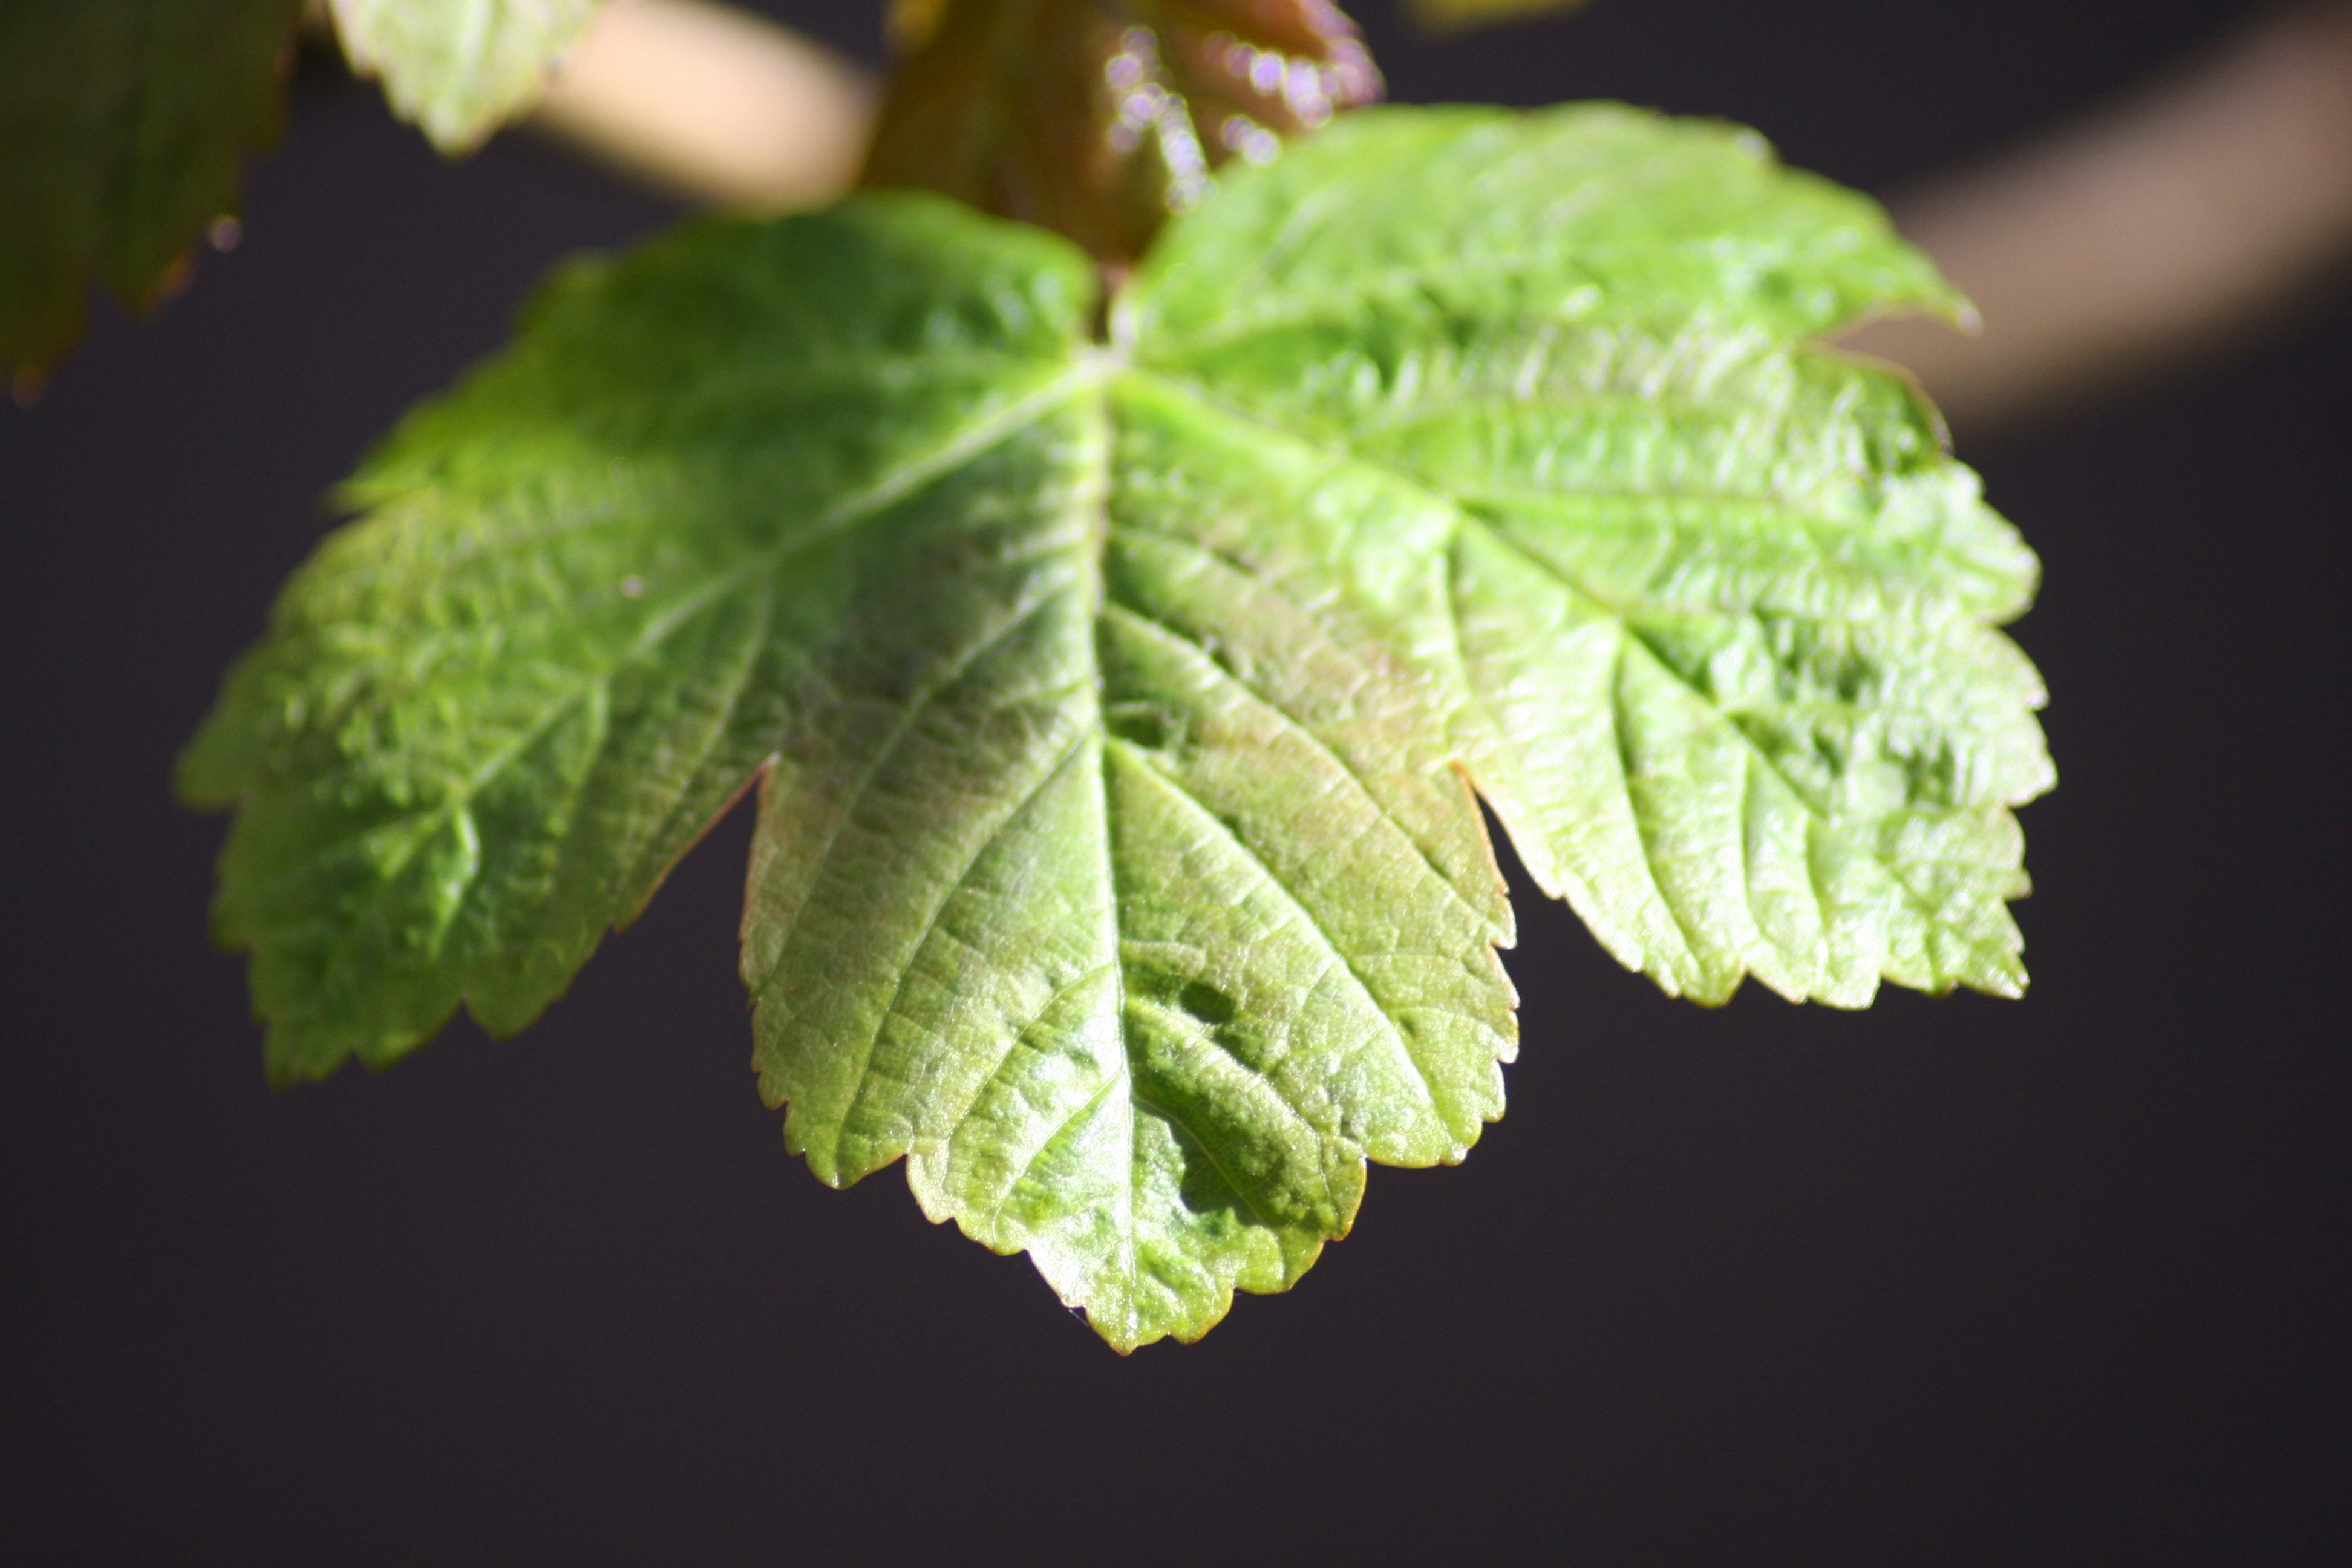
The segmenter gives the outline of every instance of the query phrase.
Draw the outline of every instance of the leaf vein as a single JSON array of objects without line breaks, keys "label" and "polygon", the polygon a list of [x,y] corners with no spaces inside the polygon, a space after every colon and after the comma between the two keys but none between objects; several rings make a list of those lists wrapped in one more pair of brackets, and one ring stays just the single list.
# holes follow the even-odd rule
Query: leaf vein
[{"label": "leaf vein", "polygon": [[1116,742],[1256,869],[1265,884],[1280,894],[1299,922],[1318,938],[1328,956],[1342,966],[1409,1067],[1441,1126],[1447,1126],[1433,1079],[1351,954],[1345,951],[1298,895],[1224,822],[1137,747],[1122,741]]}]

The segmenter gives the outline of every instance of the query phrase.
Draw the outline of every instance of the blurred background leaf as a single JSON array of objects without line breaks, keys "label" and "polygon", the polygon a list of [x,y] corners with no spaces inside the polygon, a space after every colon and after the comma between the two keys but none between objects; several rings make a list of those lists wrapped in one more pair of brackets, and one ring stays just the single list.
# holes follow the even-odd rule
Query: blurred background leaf
[{"label": "blurred background leaf", "polygon": [[279,83],[298,0],[0,0],[0,365],[17,372],[20,397],[81,331],[90,284],[100,280],[133,308],[149,308],[173,291],[198,236],[236,209],[239,159],[275,139],[279,121]]},{"label": "blurred background leaf", "polygon": [[331,0],[334,26],[354,70],[381,78],[387,98],[399,116],[415,122],[440,149],[453,154],[470,151],[504,121],[523,111],[537,97],[552,65],[582,34],[604,0]]}]

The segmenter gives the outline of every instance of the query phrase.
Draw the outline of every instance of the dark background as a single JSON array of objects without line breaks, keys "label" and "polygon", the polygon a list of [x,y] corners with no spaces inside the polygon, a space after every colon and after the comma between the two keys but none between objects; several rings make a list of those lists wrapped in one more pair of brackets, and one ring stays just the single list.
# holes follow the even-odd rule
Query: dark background
[{"label": "dark background", "polygon": [[[0,513],[5,523],[5,1038],[0,1059],[0,1556],[15,1562],[241,1563],[1269,1558],[1291,1552],[1451,1563],[1507,1541],[1579,1563],[2346,1562],[2352,1354],[2343,774],[2352,342],[2347,289],[2208,366],[2059,423],[1961,447],[2046,558],[2048,590],[2019,634],[2055,691],[2048,726],[2065,784],[2025,814],[2038,891],[2021,910],[2037,984],[2025,1003],[1890,994],[1865,1016],[1794,1008],[1752,990],[1714,1015],[1666,999],[1604,958],[1567,912],[1522,892],[1525,1043],[1508,1116],[1460,1170],[1375,1173],[1359,1229],[1287,1297],[1245,1299],[1205,1342],[1115,1358],[1017,1261],[924,1224],[895,1172],[832,1194],[792,1161],[753,1091],[732,940],[748,817],[730,820],[539,1026],[502,1045],[464,1025],[399,1068],[279,1095],[266,1089],[239,969],[203,934],[218,824],[172,805],[166,768],[281,580],[327,525],[319,497],[405,405],[494,346],[528,283],[556,255],[648,231],[667,209],[523,135],[446,167],[363,90],[314,60],[301,73],[287,145],[252,173],[245,241],[150,325],[107,317],[32,414],[0,411]],[[2247,6],[2096,0],[1601,0],[1589,16],[1433,46],[1368,16],[1399,98],[1622,98],[1756,122],[1796,161],[1878,191],[2034,133],[2222,34]],[[769,9],[864,50],[879,36],[869,0],[800,0]]]}]

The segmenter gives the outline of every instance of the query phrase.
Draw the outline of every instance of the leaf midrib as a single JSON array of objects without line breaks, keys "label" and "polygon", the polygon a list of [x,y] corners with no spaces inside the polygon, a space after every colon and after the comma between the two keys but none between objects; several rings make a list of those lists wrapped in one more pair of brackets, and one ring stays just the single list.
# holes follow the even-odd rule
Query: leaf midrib
[{"label": "leaf midrib", "polygon": [[[619,670],[643,659],[700,612],[888,507],[931,480],[1022,433],[1097,383],[1101,372],[1092,361],[1079,358],[1068,370],[1034,392],[961,428],[947,440],[820,515],[805,531],[750,555],[655,616],[624,649],[551,695],[546,710],[429,811],[408,819],[412,841],[384,869],[383,883],[388,887],[440,824],[468,809],[476,797],[593,693],[606,685]],[[261,897],[310,871],[310,864],[287,870],[256,891]],[[311,865],[352,840],[347,837],[325,846]],[[457,902],[458,910],[470,898],[476,869]]]},{"label": "leaf midrib", "polygon": [[[1204,384],[1156,368],[1130,367],[1125,374],[1175,394],[1225,419],[1262,425],[1325,456],[1337,466],[1352,465],[1373,471],[1439,506],[1454,519],[1456,531],[1475,528],[1502,549],[1532,563],[1538,571],[1602,609],[1627,640],[1635,642],[1628,612],[1591,590],[1556,564],[1537,556],[1464,506],[1458,500],[1410,471],[1359,451],[1324,433],[1299,430],[1248,407],[1230,405]],[[1841,823],[1817,808],[1720,703],[1643,646],[1643,654],[1722,718],[1746,754],[1764,763],[1790,792],[1807,816],[1824,827],[1836,828]],[[1978,946],[1922,903],[1898,873],[1895,862],[1872,844],[1866,850],[1927,919]],[[1448,588],[1446,618],[1454,658],[1460,660],[1460,629],[1454,608],[1455,595]],[[1450,573],[1454,554],[1449,542],[1446,557]],[[1674,912],[1678,927],[1684,924],[1680,912]]]}]

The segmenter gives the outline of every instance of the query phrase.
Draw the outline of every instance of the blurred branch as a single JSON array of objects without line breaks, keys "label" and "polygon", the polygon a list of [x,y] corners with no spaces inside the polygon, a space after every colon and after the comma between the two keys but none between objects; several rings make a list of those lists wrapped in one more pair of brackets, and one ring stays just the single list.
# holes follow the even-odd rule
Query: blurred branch
[{"label": "blurred branch", "polygon": [[1544,14],[1577,8],[1586,0],[1405,0],[1404,9],[1409,16],[1424,30],[1438,35],[1456,34],[1499,24],[1531,19]]},{"label": "blurred branch", "polygon": [[2352,251],[2352,6],[2340,3],[2269,15],[2201,59],[2049,137],[1895,199],[1896,221],[1976,302],[1985,326],[1972,338],[1922,321],[1875,322],[1847,337],[1848,345],[1906,364],[1920,377],[1957,426],[1974,430],[2127,382],[2203,350],[2306,288]]},{"label": "blurred branch", "polygon": [[[1986,329],[1972,338],[1922,321],[1875,322],[1849,336],[1849,344],[1912,367],[1959,426],[1972,431],[2124,382],[2193,354],[2307,286],[2352,250],[2352,5],[2335,0],[2271,15],[2203,58],[2045,139],[1896,199],[1897,220],[1978,302]],[[656,183],[716,202],[765,209],[816,205],[845,190],[855,177],[876,103],[872,83],[857,66],[788,29],[704,0],[615,0],[561,69],[537,115],[542,126]]]},{"label": "blurred branch", "polygon": [[768,210],[820,205],[848,187],[861,163],[877,98],[865,70],[823,45],[773,23],[708,0],[613,0],[558,69],[535,113],[536,123],[654,184],[724,205]]}]

